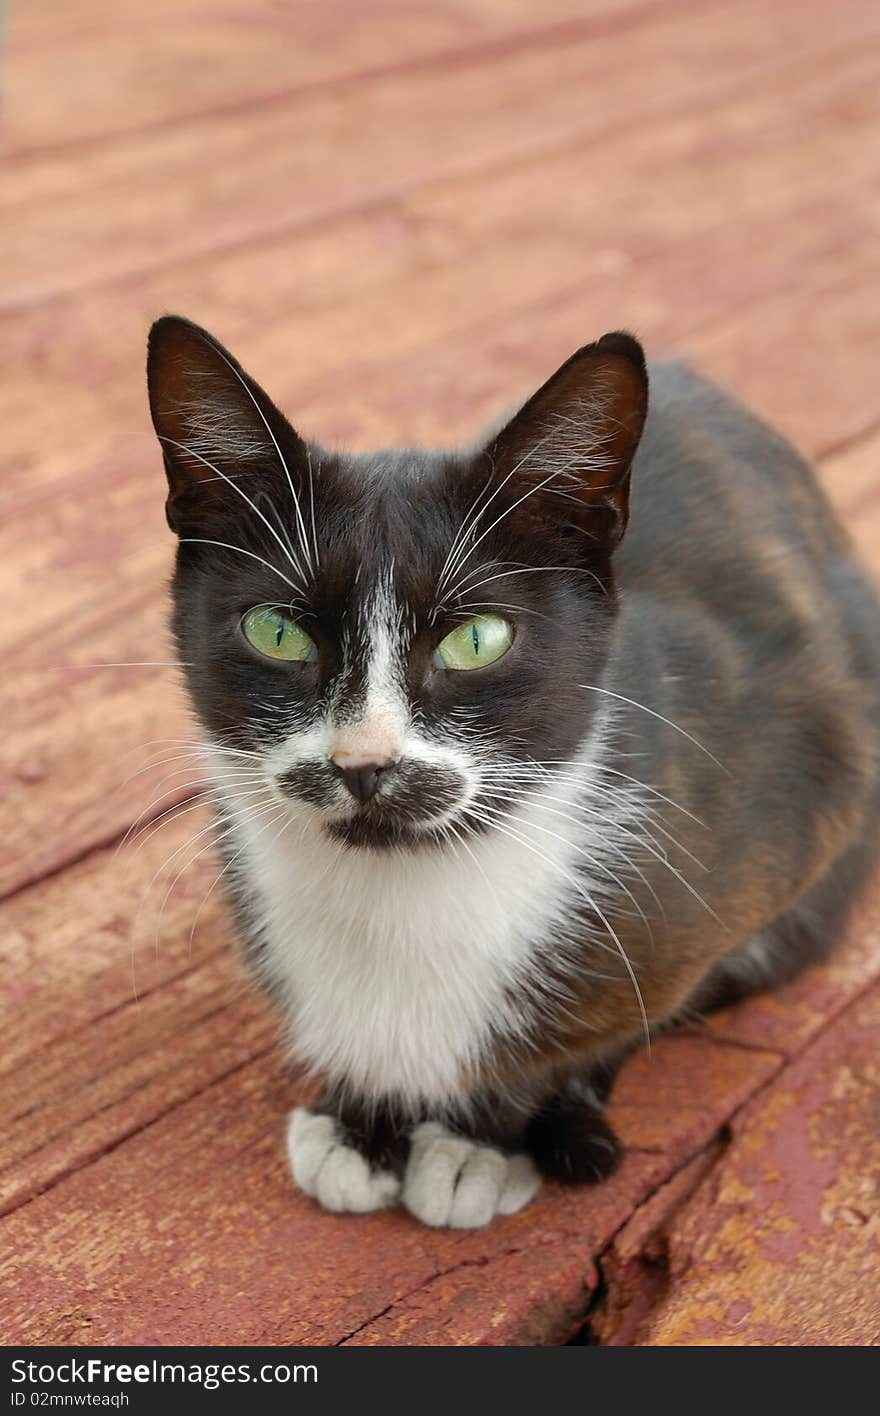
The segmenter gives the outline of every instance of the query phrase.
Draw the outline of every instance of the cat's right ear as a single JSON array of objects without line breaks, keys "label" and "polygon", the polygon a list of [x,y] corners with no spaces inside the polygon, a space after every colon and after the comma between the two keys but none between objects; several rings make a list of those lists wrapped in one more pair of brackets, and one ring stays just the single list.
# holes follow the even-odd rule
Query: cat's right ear
[{"label": "cat's right ear", "polygon": [[163,452],[168,484],[166,514],[170,528],[179,534],[223,513],[226,508],[241,511],[234,484],[245,475],[273,468],[294,467],[306,454],[302,442],[265,393],[213,336],[202,328],[178,316],[164,316],[153,325],[149,335],[147,368],[150,411]]},{"label": "cat's right ear", "polygon": [[630,472],[647,413],[648,379],[643,349],[632,335],[617,330],[576,352],[520,409],[496,437],[488,450],[500,489],[507,487],[520,521],[544,528],[574,528],[595,552],[610,554],[623,536],[628,520]]}]

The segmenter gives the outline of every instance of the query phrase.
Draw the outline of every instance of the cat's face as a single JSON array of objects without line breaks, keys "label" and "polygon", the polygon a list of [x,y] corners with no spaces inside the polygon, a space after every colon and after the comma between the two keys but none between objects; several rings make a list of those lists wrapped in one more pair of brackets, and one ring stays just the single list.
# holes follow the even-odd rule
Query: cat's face
[{"label": "cat's face", "polygon": [[641,352],[627,336],[611,336],[579,354],[481,450],[458,454],[410,450],[344,457],[303,442],[259,389],[208,335],[183,321],[167,318],[153,329],[150,358],[151,403],[169,478],[168,517],[181,540],[174,586],[174,627],[192,698],[231,789],[260,780],[293,815],[352,847],[419,846],[505,827],[506,807],[576,753],[596,712],[596,696],[582,688],[600,677],[615,614],[610,555],[625,526],[629,468],[644,418],[646,385]]}]

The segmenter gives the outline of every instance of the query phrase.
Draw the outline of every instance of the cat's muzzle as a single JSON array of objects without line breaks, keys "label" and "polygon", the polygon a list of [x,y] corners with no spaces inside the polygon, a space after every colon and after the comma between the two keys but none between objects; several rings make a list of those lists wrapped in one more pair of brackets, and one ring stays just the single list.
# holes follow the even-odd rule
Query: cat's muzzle
[{"label": "cat's muzzle", "polygon": [[291,799],[305,801],[326,815],[324,825],[327,833],[351,846],[370,847],[419,845],[438,838],[441,827],[465,798],[467,782],[457,770],[405,759],[385,767],[369,780],[346,780],[346,775],[330,762],[305,762],[290,768],[276,778],[276,786]]}]

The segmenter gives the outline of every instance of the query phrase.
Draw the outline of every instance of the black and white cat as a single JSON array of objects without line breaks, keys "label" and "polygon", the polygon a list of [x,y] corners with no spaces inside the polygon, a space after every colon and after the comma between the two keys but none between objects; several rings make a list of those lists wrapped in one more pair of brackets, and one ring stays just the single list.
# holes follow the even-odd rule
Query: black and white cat
[{"label": "black and white cat", "polygon": [[630,335],[614,333],[578,351],[515,415],[468,450],[340,454],[303,440],[213,337],[181,318],[165,317],[151,330],[148,388],[169,482],[167,519],[179,538],[172,622],[214,781],[232,899],[252,967],[284,1011],[292,1053],[324,1080],[319,1102],[293,1112],[287,1137],[295,1181],[328,1209],[362,1211],[401,1203],[426,1224],[474,1227],[524,1206],[545,1176],[576,1183],[607,1175],[620,1149],[602,1111],[616,1067],[631,1048],[671,1021],[792,975],[826,950],[877,855],[880,639],[877,603],[808,468],[784,441],[719,391],[680,366],[652,369],[651,412],[643,351]]}]

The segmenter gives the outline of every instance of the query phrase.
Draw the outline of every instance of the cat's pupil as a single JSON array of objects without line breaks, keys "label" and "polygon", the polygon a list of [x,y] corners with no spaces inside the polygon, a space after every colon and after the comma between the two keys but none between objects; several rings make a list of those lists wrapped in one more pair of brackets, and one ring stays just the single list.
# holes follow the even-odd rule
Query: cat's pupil
[{"label": "cat's pupil", "polygon": [[276,647],[280,647],[282,641],[284,629],[284,622],[283,618],[279,616],[278,618],[276,630]]},{"label": "cat's pupil", "polygon": [[477,625],[473,623],[471,631],[474,651],[475,656],[478,656],[479,652],[479,631]]}]

